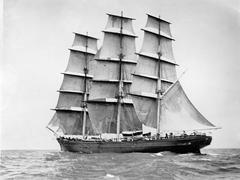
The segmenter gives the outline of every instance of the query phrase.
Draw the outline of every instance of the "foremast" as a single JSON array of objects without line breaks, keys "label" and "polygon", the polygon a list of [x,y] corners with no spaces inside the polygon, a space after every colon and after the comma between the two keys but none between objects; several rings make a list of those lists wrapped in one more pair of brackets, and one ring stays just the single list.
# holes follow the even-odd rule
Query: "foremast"
[{"label": "foremast", "polygon": [[93,133],[92,125],[90,121],[86,104],[88,97],[89,92],[88,91],[89,82],[93,77],[89,72],[89,61],[93,59],[97,51],[97,38],[90,36],[87,34],[74,33],[75,37],[72,45],[69,49],[70,51],[70,55],[68,63],[66,70],[63,74],[64,76],[62,84],[59,91],[59,97],[57,105],[55,109],[56,113],[48,125],[49,128],[56,132],[60,132],[67,135],[81,135],[85,136],[86,130],[91,133]]}]

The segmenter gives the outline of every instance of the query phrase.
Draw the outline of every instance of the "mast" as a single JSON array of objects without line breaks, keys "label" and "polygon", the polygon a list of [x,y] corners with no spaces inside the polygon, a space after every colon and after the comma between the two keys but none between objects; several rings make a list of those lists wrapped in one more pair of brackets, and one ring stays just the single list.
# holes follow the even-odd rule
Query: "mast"
[{"label": "mast", "polygon": [[132,101],[128,95],[132,82],[132,74],[135,70],[137,64],[137,60],[135,40],[136,36],[133,29],[132,22],[135,19],[124,16],[122,12],[121,15],[108,14],[108,20],[105,29],[103,30],[104,34],[103,43],[94,60],[94,65],[93,69],[94,75],[90,90],[89,100],[87,101],[90,118],[93,123],[97,133],[100,134],[107,133],[115,134],[119,141],[120,133],[124,131],[134,131],[142,129],[142,125],[137,116]]},{"label": "mast", "polygon": [[159,48],[157,54],[158,52],[158,72],[157,89],[156,91],[157,95],[157,134],[160,134],[160,129],[161,113],[161,96],[162,92],[160,91],[162,91],[161,86],[161,55],[160,42],[161,28],[160,19],[160,15],[159,18],[159,22],[158,33],[159,35],[158,40],[158,44]]},{"label": "mast", "polygon": [[[88,38],[86,39],[85,54],[84,52],[85,59],[84,74],[84,90],[83,105],[83,123],[82,134],[84,139],[85,135],[86,125],[87,107],[87,102],[86,104],[87,98],[87,80],[88,68],[87,63],[88,65],[87,58],[88,42]],[[87,38],[88,36],[88,31],[86,34]]]},{"label": "mast", "polygon": [[173,39],[170,30],[170,23],[158,17],[147,14],[148,15],[146,26],[142,29],[144,32],[144,37],[141,50],[138,54],[138,62],[135,73],[133,73],[133,82],[130,93],[134,103],[139,118],[144,125],[151,127],[156,128],[158,134],[160,133],[160,129],[162,102],[162,93],[175,82],[177,78],[175,66],[177,65],[175,62],[172,50],[172,43]]},{"label": "mast", "polygon": [[120,35],[119,33],[120,39],[120,46],[119,63],[119,76],[118,93],[118,102],[117,119],[117,138],[119,142],[120,136],[119,138],[120,132],[120,123],[121,109],[121,105],[122,101],[121,103],[123,97],[123,93],[122,88],[123,88],[122,73],[122,60],[124,56],[123,53],[123,46],[122,42],[123,36],[122,29],[123,31],[123,24],[122,20],[123,22],[122,16],[123,18],[123,13],[121,10],[120,30]]},{"label": "mast", "polygon": [[144,32],[144,37],[142,47],[139,53],[138,52],[139,58],[135,73],[133,73],[133,81],[130,94],[133,100],[135,109],[140,120],[145,126],[151,127],[156,129],[159,135],[160,131],[161,126],[161,132],[168,130],[198,129],[199,127],[214,126],[205,118],[201,114],[193,105],[187,97],[180,84],[177,80],[176,69],[176,65],[173,54],[172,47],[172,42],[173,40],[170,29],[170,23],[162,18],[147,14],[148,16],[146,26],[142,29]]}]

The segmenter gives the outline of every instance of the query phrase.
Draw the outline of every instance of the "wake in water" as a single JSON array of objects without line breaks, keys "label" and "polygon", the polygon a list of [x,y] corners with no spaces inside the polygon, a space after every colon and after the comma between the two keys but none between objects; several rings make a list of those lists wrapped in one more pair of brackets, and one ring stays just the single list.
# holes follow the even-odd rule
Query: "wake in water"
[{"label": "wake in water", "polygon": [[111,180],[134,179],[157,179],[211,179],[240,179],[240,150],[211,149],[212,150],[204,150],[202,155],[190,154],[176,154],[168,152],[154,153],[133,153],[119,154],[115,153],[95,154],[82,154],[66,152],[50,151],[2,151],[0,172],[3,179],[97,179]]}]

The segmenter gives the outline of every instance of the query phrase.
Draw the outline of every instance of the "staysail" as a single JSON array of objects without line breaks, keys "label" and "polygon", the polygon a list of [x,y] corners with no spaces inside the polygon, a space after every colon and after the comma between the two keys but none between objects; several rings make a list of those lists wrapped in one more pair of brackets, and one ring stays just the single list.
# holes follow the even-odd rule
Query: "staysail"
[{"label": "staysail", "polygon": [[89,117],[88,112],[85,101],[86,102],[88,98],[89,88],[89,82],[93,77],[89,72],[89,63],[94,57],[97,51],[97,39],[93,37],[83,34],[75,33],[74,41],[72,47],[69,48],[70,54],[68,65],[65,72],[63,73],[64,75],[63,81],[59,91],[59,97],[57,105],[55,109],[56,111],[51,121],[49,122],[48,127],[49,128],[56,132],[60,132],[64,134],[79,135],[86,133],[92,134],[93,132],[92,126]]},{"label": "staysail", "polygon": [[210,127],[215,127],[212,123],[207,120],[194,106],[188,98],[185,93],[179,81],[177,81],[169,90],[163,97],[162,102],[162,118],[160,124],[161,129],[162,131],[171,130],[189,130],[206,129]]},{"label": "staysail", "polygon": [[94,130],[100,134],[103,133],[118,133],[124,131],[132,131],[141,129],[141,123],[138,118],[134,109],[132,100],[127,97],[132,83],[132,73],[134,72],[136,64],[137,64],[135,50],[136,50],[135,43],[135,36],[132,25],[132,18],[110,14],[108,14],[108,21],[104,33],[103,44],[96,57],[93,63],[94,73],[94,77],[91,85],[88,106],[89,114]]}]

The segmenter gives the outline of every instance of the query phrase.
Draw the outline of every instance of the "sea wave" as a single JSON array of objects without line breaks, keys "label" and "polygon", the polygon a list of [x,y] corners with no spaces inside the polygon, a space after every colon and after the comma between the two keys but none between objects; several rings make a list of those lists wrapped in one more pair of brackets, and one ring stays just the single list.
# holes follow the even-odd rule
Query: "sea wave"
[{"label": "sea wave", "polygon": [[2,151],[1,157],[0,174],[3,179],[92,179],[104,179],[117,180],[152,179],[205,179],[240,179],[240,150],[232,150],[210,149],[203,151],[203,155],[189,154],[176,154],[168,152],[150,153],[132,153],[120,154],[114,153],[92,154],[82,154],[66,152],[52,151]]}]

